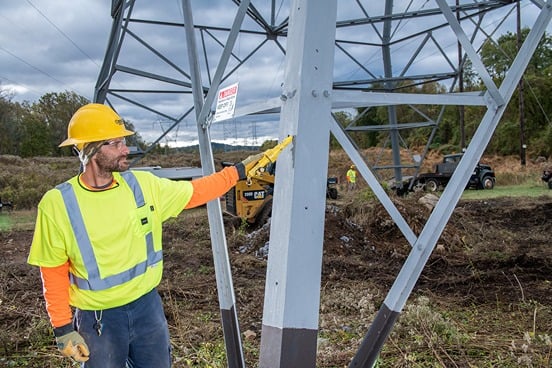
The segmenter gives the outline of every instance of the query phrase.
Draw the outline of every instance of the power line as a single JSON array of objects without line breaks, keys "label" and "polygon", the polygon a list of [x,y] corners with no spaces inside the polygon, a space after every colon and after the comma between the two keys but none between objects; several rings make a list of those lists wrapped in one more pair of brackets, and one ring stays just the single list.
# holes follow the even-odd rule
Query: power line
[{"label": "power line", "polygon": [[[69,90],[74,91],[82,95],[82,93],[76,91],[65,83],[55,77],[47,72],[39,68],[27,61],[17,55],[4,47],[0,46],[0,49],[11,56],[27,66],[44,75],[61,85],[65,88]],[[97,66],[99,67],[99,65],[83,50],[68,36],[29,0],[26,2],[31,6],[63,36],[70,42],[84,55]],[[36,90],[31,89],[20,83],[14,81],[7,78],[3,77],[3,79],[11,83],[28,89],[37,92]]]},{"label": "power line", "polygon": [[26,0],[29,4],[30,5],[47,21],[63,36],[70,42],[84,55],[97,66],[99,67],[99,66],[93,59],[90,55],[89,55],[81,48],[66,34],[54,23],[43,13],[29,0]]},{"label": "power line", "polygon": [[10,51],[1,46],[0,45],[0,49],[18,60],[35,70],[47,76],[57,82],[63,85],[65,85],[63,82],[54,77],[48,73],[31,64],[13,53]]},{"label": "power line", "polygon": [[[30,88],[14,81],[2,75],[0,75],[0,79],[8,82],[13,85],[19,86],[26,89],[30,91],[32,91],[40,97],[41,96],[41,92],[32,88]],[[0,86],[1,88],[1,84]]]},{"label": "power line", "polygon": [[[43,74],[55,81],[69,90],[72,91],[76,92],[81,95],[84,95],[64,83],[47,72],[46,72],[31,64],[30,63],[1,46],[0,45],[0,50],[1,50],[18,60],[26,65],[42,74]],[[18,85],[23,86],[21,83],[13,82],[11,82]]]}]

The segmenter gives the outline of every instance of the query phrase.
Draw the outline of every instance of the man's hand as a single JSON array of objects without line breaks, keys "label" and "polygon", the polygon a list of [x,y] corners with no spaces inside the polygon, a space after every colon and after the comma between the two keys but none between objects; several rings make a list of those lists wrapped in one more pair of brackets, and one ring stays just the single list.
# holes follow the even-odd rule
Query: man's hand
[{"label": "man's hand", "polygon": [[74,330],[71,324],[70,324],[54,329],[54,333],[56,337],[56,343],[59,350],[64,356],[69,357],[78,362],[86,362],[89,358],[89,349],[82,336],[78,332]]},{"label": "man's hand", "polygon": [[238,171],[239,179],[242,180],[246,179],[248,173],[253,167],[264,155],[264,153],[258,153],[260,154],[252,155],[250,156],[235,165]]}]

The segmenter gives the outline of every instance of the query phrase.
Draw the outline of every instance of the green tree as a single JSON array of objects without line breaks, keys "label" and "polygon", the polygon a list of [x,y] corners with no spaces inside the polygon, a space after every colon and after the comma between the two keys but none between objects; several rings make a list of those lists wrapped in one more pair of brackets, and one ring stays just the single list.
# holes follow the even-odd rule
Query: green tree
[{"label": "green tree", "polygon": [[[552,38],[546,33],[539,43],[523,75],[524,101],[525,142],[528,146],[528,154],[542,155],[546,148],[546,135],[550,128],[550,114],[552,110],[552,102],[549,97],[552,90]],[[519,90],[516,90],[509,103],[488,147],[487,152],[501,154],[515,154],[519,152],[520,136]],[[481,51],[481,58],[488,71],[497,84],[501,83],[513,60],[518,51],[517,34],[509,32],[498,38],[496,42],[487,41]],[[482,115],[481,111],[474,107],[466,107],[466,135],[471,137]],[[470,76],[470,83],[481,88],[481,84],[469,63],[466,67],[466,75]],[[530,29],[524,28],[521,32],[522,43],[526,38]],[[551,154],[549,145],[547,156]]]},{"label": "green tree", "polygon": [[[484,45],[481,51],[481,59],[487,68],[490,74],[496,79],[502,80],[506,72],[510,67],[518,51],[517,33],[508,32],[500,37],[496,42],[487,41]],[[527,75],[539,75],[543,76],[543,72],[550,69],[552,65],[552,38],[546,33],[539,42],[537,47],[524,74]],[[521,42],[525,41],[530,30],[524,27],[521,31]]]},{"label": "green tree", "polygon": [[19,152],[20,157],[46,156],[51,156],[52,152],[50,132],[44,121],[34,114],[29,113],[27,112],[23,117],[21,123],[21,138]]},{"label": "green tree", "polygon": [[16,103],[12,102],[12,94],[0,87],[0,154],[8,154],[17,155],[19,136],[19,123],[17,119]]},{"label": "green tree", "polygon": [[549,124],[540,135],[531,142],[531,151],[537,156],[543,156],[549,158],[552,154],[551,150],[552,148],[552,124]]},{"label": "green tree", "polygon": [[[359,115],[358,119],[355,122],[355,126],[361,127],[382,125],[387,124],[387,109],[383,107],[373,108],[375,107],[370,107],[366,108],[358,108],[357,111]],[[349,136],[353,139],[360,148],[366,148],[378,146],[387,135],[386,133],[381,133],[377,130],[373,129],[371,130],[367,130],[355,132],[353,131],[349,132]]]},{"label": "green tree", "polygon": [[[341,127],[345,127],[349,125],[352,121],[352,118],[350,113],[343,111],[338,111],[333,114],[333,115],[337,122]],[[337,140],[334,136],[330,134],[330,149],[341,148],[341,146]]]},{"label": "green tree", "polygon": [[266,150],[274,147],[278,144],[278,140],[265,140],[261,145],[259,149],[261,151],[266,151]]},{"label": "green tree", "polygon": [[86,98],[75,93],[66,91],[61,93],[48,93],[42,96],[37,103],[33,105],[33,111],[45,124],[49,131],[51,150],[54,155],[70,155],[72,151],[68,148],[59,148],[58,145],[67,138],[67,126],[72,116],[77,109],[90,102]]}]

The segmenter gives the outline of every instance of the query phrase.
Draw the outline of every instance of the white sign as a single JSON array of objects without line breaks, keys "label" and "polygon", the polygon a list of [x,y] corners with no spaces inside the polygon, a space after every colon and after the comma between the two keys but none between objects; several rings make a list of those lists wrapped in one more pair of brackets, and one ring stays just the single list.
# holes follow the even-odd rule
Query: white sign
[{"label": "white sign", "polygon": [[213,121],[214,122],[220,121],[232,118],[234,114],[235,107],[238,89],[238,82],[218,91],[218,97],[216,107],[215,115]]}]

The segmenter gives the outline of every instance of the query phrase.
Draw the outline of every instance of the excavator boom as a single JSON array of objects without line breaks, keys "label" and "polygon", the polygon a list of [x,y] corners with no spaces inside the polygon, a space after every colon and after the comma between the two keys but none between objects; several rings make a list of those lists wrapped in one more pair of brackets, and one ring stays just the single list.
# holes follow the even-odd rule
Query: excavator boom
[{"label": "excavator boom", "polygon": [[289,135],[282,142],[278,144],[274,147],[265,151],[263,157],[259,160],[257,164],[251,168],[247,174],[248,178],[257,177],[262,176],[264,169],[268,164],[276,162],[279,155],[283,150],[287,146],[293,141],[293,136]]}]

